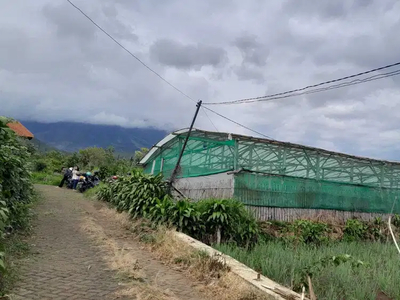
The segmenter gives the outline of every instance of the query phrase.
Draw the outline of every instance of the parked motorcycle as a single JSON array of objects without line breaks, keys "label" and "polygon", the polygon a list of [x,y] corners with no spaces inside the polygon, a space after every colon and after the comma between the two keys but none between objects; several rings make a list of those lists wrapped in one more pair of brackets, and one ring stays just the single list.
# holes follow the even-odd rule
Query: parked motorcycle
[{"label": "parked motorcycle", "polygon": [[96,173],[93,176],[91,172],[88,172],[81,175],[77,186],[77,190],[82,193],[91,188],[93,188],[99,184],[100,182],[100,180]]}]

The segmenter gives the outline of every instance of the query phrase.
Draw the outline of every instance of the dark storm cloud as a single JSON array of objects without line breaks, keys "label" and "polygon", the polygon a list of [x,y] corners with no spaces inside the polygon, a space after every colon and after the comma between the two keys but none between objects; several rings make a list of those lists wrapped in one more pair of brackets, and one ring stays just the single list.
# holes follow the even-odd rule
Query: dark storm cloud
[{"label": "dark storm cloud", "polygon": [[186,45],[176,41],[166,39],[162,39],[155,42],[150,48],[150,54],[153,60],[157,61],[162,64],[168,66],[186,70],[191,69],[200,69],[204,66],[211,66],[216,67],[226,62],[226,51],[220,48],[201,44],[188,44]]}]

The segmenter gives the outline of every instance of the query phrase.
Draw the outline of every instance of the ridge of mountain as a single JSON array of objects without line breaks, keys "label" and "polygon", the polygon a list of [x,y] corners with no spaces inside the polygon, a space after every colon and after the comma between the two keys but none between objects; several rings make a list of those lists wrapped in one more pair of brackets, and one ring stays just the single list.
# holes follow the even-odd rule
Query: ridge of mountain
[{"label": "ridge of mountain", "polygon": [[126,128],[114,125],[99,125],[75,122],[64,122],[46,123],[42,122],[21,120],[21,123],[33,133],[37,139],[51,147],[68,152],[72,152],[89,147],[101,147],[106,148],[110,146],[114,147],[116,153],[133,153],[143,147],[149,148],[158,142],[168,134],[166,131],[153,128]]}]

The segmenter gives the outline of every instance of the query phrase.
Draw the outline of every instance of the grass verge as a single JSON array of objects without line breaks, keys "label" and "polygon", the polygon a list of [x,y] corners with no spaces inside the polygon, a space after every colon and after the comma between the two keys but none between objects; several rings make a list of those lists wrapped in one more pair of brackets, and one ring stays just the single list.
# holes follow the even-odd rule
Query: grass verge
[{"label": "grass verge", "polygon": [[63,177],[63,175],[57,174],[52,174],[41,172],[33,172],[31,176],[33,183],[36,184],[52,185],[55,186],[59,185]]},{"label": "grass verge", "polygon": [[101,183],[93,188],[86,190],[83,194],[86,198],[94,200],[97,199],[96,193],[97,193],[100,188],[101,190],[101,188],[104,184],[102,181]]},{"label": "grass verge", "polygon": [[250,251],[230,245],[214,246],[220,251],[234,258],[275,281],[295,290],[299,290],[303,270],[324,258],[347,254],[365,263],[365,265],[355,269],[348,262],[338,266],[326,265],[316,270],[313,276],[313,286],[318,299],[334,300],[339,299],[376,299],[378,293],[383,292],[392,299],[400,299],[400,291],[398,281],[400,277],[400,270],[398,266],[399,255],[392,243],[367,242],[338,242],[316,247],[304,245],[292,246],[278,241],[271,241],[263,243],[257,245]]},{"label": "grass verge", "polygon": [[3,242],[4,251],[5,255],[5,263],[6,271],[0,281],[0,295],[7,299],[6,296],[13,288],[20,278],[20,274],[18,271],[18,263],[26,257],[27,257],[30,252],[30,245],[26,241],[26,235],[20,234],[13,234]]},{"label": "grass verge", "polygon": [[28,257],[31,249],[28,240],[32,232],[32,222],[36,217],[33,210],[40,198],[39,194],[35,193],[32,198],[32,202],[28,204],[21,204],[19,207],[20,212],[18,215],[18,221],[19,229],[8,234],[0,240],[0,243],[4,252],[5,262],[5,273],[0,278],[0,299],[8,299],[7,293],[10,293],[13,288],[20,278],[21,275],[19,271],[18,265],[24,261],[24,259]]}]

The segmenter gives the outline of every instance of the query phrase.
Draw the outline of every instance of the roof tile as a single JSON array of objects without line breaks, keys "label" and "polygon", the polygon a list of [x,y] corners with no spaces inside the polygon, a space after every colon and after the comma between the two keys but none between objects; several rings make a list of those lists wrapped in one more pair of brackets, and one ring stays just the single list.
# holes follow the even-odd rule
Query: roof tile
[{"label": "roof tile", "polygon": [[15,121],[17,122],[11,122],[6,125],[12,130],[19,136],[31,139],[35,136],[27,129],[27,128],[20,123],[21,122]]}]

